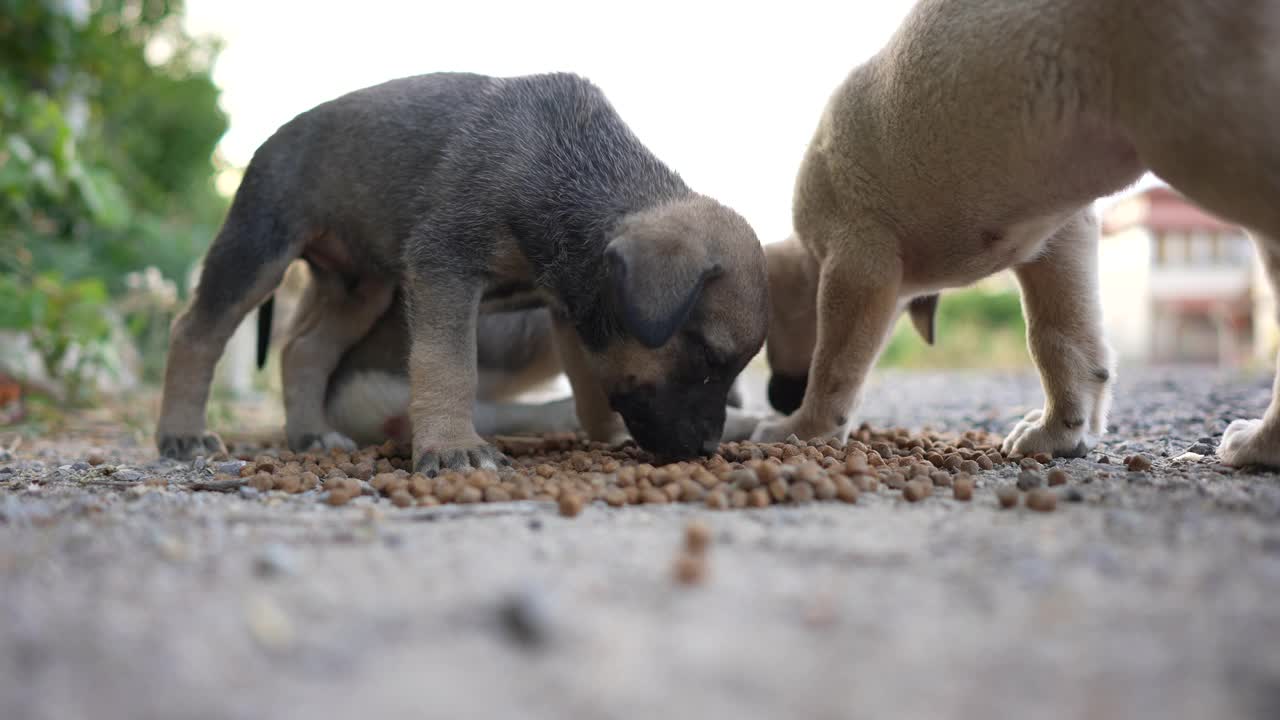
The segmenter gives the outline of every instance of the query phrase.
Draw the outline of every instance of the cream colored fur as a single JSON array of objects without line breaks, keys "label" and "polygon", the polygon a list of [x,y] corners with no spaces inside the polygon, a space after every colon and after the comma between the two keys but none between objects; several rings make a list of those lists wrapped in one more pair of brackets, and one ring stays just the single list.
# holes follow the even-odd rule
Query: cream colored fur
[{"label": "cream colored fur", "polygon": [[[1125,188],[1150,169],[1199,204],[1252,230],[1267,260],[1272,284],[1280,277],[1280,3],[1267,0],[921,0],[880,54],[853,71],[828,101],[797,178],[793,209],[796,238],[818,268],[816,285],[803,289],[816,296],[817,330],[803,405],[789,417],[760,424],[755,438],[846,436],[863,384],[896,317],[912,298],[970,283],[1012,267],[1022,288],[1031,352],[1041,375],[1047,403],[1017,425],[1004,443],[1007,453],[1083,455],[1105,431],[1113,362],[1101,331],[1097,270],[1098,226],[1090,207],[1095,199]],[[1280,409],[1274,400],[1264,420],[1232,423],[1219,453],[1227,463],[1280,465]],[[804,337],[790,337],[784,328],[768,342],[805,345]]]}]

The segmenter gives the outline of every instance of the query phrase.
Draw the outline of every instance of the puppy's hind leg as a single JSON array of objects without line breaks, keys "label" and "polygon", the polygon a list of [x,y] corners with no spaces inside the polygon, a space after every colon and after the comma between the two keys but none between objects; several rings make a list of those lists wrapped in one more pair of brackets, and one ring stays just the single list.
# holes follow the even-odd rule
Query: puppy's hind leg
[{"label": "puppy's hind leg", "polygon": [[[1271,401],[1263,419],[1234,420],[1225,431],[1217,453],[1224,464],[1238,467],[1254,466],[1280,467],[1280,367],[1278,367]],[[1258,248],[1263,261],[1274,296],[1280,299],[1280,240],[1256,236]]]},{"label": "puppy's hind leg", "polygon": [[161,406],[155,437],[160,456],[186,460],[198,455],[213,455],[226,451],[218,435],[206,431],[206,405],[215,367],[232,333],[249,312],[260,305],[278,285],[289,263],[298,255],[304,236],[300,228],[292,228],[256,193],[252,167],[206,257],[191,304],[174,319],[166,363]]},{"label": "puppy's hind leg", "polygon": [[353,450],[356,443],[332,428],[326,418],[325,395],[329,379],[346,350],[363,337],[388,308],[394,293],[394,284],[365,278],[349,289],[344,278],[336,273],[312,266],[311,276],[281,355],[284,403],[286,414],[286,434],[291,449],[297,451],[338,448]]},{"label": "puppy's hind leg", "polygon": [[1044,452],[1059,456],[1081,457],[1094,447],[1105,430],[1112,380],[1111,353],[1103,335],[1100,297],[1097,276],[1099,227],[1091,208],[1079,212],[1051,237],[1046,254],[1016,269],[1027,323],[1029,350],[1039,371],[1046,398],[1045,409],[1032,411],[1006,437],[1002,449],[1006,454],[1029,455]]}]

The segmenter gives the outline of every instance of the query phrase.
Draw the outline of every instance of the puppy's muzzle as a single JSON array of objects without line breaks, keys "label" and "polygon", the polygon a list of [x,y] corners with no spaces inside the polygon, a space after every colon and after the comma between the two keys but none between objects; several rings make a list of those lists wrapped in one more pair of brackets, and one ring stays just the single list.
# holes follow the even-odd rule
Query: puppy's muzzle
[{"label": "puppy's muzzle", "polygon": [[768,385],[768,398],[771,406],[777,411],[788,416],[796,411],[801,405],[805,394],[808,379],[807,375],[796,376],[774,373],[770,378]]},{"label": "puppy's muzzle", "polygon": [[665,461],[684,460],[717,451],[724,427],[726,402],[729,390],[727,386],[709,384],[692,386],[678,385],[661,387],[645,386],[610,396],[610,403],[613,409],[621,414],[628,430],[639,445]]}]

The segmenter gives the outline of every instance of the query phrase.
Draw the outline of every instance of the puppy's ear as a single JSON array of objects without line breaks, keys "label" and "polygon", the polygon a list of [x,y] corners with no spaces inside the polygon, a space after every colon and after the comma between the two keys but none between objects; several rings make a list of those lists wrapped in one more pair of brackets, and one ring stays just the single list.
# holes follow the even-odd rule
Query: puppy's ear
[{"label": "puppy's ear", "polygon": [[686,321],[697,302],[707,281],[721,272],[721,268],[709,255],[705,245],[687,239],[655,240],[625,235],[614,239],[608,245],[605,255],[614,294],[614,300],[625,330],[650,349],[664,345]]},{"label": "puppy's ear", "polygon": [[935,341],[936,314],[939,298],[938,293],[915,298],[909,303],[908,312],[912,323],[915,329],[928,345],[933,345]]}]

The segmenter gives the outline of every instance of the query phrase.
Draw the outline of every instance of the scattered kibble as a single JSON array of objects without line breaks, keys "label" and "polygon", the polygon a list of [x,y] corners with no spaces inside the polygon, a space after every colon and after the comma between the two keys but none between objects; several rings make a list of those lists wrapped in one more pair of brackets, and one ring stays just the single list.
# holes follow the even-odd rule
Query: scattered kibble
[{"label": "scattered kibble", "polygon": [[1130,472],[1142,472],[1150,470],[1153,465],[1152,461],[1146,454],[1138,454],[1126,458],[1124,463]]},{"label": "scattered kibble", "polygon": [[1015,507],[1018,503],[1020,493],[1017,488],[1009,486],[1002,486],[996,492],[996,496],[1000,507],[1006,509]]},{"label": "scattered kibble", "polygon": [[1048,486],[1057,486],[1066,484],[1069,478],[1068,472],[1061,468],[1053,468],[1048,474]]},{"label": "scattered kibble", "polygon": [[696,585],[704,582],[708,573],[706,556],[687,553],[680,554],[677,558],[674,570],[675,578],[681,585]]},{"label": "scattered kibble", "polygon": [[582,498],[575,493],[567,493],[560,497],[558,505],[560,514],[566,517],[575,517],[582,511],[584,504]]},{"label": "scattered kibble", "polygon": [[689,553],[698,554],[704,553],[710,545],[712,538],[712,533],[709,527],[705,523],[696,520],[691,522],[686,526],[685,533],[685,548]]},{"label": "scattered kibble", "polygon": [[971,500],[974,487],[974,483],[972,479],[966,478],[959,478],[954,481],[953,486],[953,496],[956,500],[966,502]]},{"label": "scattered kibble", "polygon": [[1051,512],[1056,508],[1057,500],[1057,494],[1053,491],[1043,488],[1037,488],[1029,493],[1026,500],[1026,504],[1028,508],[1041,512]]},{"label": "scattered kibble", "polygon": [[[776,504],[831,502],[856,503],[862,494],[880,492],[882,484],[921,500],[938,487],[961,487],[956,496],[973,493],[971,476],[1007,461],[998,449],[1001,438],[978,430],[951,437],[928,431],[915,435],[902,428],[875,430],[865,425],[852,432],[847,442],[818,438],[777,443],[734,442],[722,444],[714,456],[668,464],[655,464],[653,456],[633,445],[614,448],[568,433],[550,434],[540,438],[498,439],[499,446],[514,460],[511,468],[500,471],[446,470],[433,477],[413,473],[409,449],[390,443],[362,450],[240,455],[245,483],[263,492],[303,493],[322,489],[319,499],[339,507],[364,494],[399,507],[519,501],[554,502],[566,516],[572,517],[596,500],[617,508],[637,504],[701,503],[714,510],[763,508]],[[1017,458],[1039,466],[1035,458]]]}]

